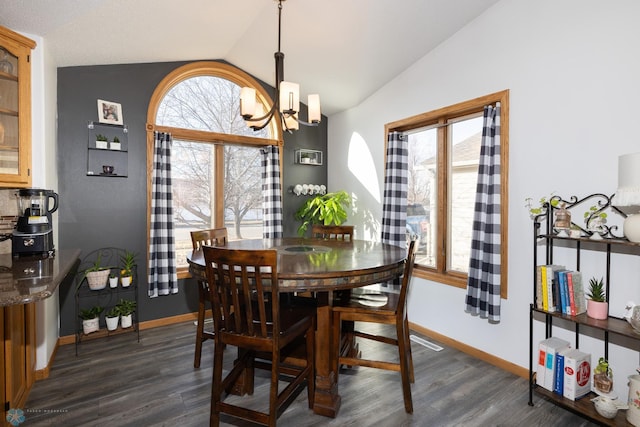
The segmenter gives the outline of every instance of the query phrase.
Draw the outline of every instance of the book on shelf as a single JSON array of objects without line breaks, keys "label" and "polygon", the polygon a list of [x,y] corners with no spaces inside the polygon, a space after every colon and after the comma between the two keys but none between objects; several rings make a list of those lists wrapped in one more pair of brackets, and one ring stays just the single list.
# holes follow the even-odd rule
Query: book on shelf
[{"label": "book on shelf", "polygon": [[556,354],[555,374],[554,385],[554,393],[558,394],[562,396],[564,389],[564,380],[565,374],[564,370],[565,366],[565,355],[574,349],[567,347]]},{"label": "book on shelf", "polygon": [[542,294],[542,300],[543,308],[545,311],[549,311],[548,296],[547,282],[546,271],[547,271],[546,266],[542,265],[543,266],[539,266],[540,270]]},{"label": "book on shelf", "polygon": [[542,287],[542,266],[538,265],[536,268],[536,299],[535,304],[537,309],[544,309],[543,295],[544,295]]},{"label": "book on shelf", "polygon": [[573,284],[572,276],[574,272],[570,271],[565,273],[565,278],[567,285],[567,289],[569,297],[569,310],[568,314],[574,317],[577,313],[575,299],[575,290]]},{"label": "book on shelf", "polygon": [[576,315],[586,312],[586,300],[585,296],[583,283],[582,276],[581,272],[577,271],[573,271],[571,274],[571,278],[573,285],[574,291],[574,295],[576,310]]},{"label": "book on shelf", "polygon": [[591,354],[575,349],[564,354],[564,379],[563,396],[568,399],[575,400],[585,396],[590,392],[591,386],[590,382],[591,372]]},{"label": "book on shelf", "polygon": [[551,337],[543,340],[539,343],[539,354],[537,372],[537,384],[550,391],[554,391],[555,370],[556,360],[556,354],[560,351],[565,349],[570,346],[569,342],[557,337]]}]

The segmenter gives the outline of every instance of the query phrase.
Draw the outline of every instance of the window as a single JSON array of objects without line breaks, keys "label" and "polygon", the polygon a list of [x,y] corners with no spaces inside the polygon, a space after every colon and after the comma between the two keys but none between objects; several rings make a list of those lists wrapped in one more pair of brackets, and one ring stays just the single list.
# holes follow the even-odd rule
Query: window
[{"label": "window", "polygon": [[244,86],[255,87],[265,106],[271,102],[262,88],[249,76],[231,66],[214,62],[200,62],[181,67],[170,74],[158,85],[150,103],[147,128],[148,154],[148,174],[151,175],[151,154],[154,130],[171,133],[173,138],[172,156],[171,160],[176,262],[180,279],[188,275],[186,256],[191,250],[190,231],[218,227],[227,227],[230,241],[245,238],[257,238],[262,236],[262,203],[260,155],[260,148],[269,145],[282,145],[278,136],[282,134],[278,123],[273,123],[257,133],[248,127],[239,113],[239,89]]},{"label": "window", "polygon": [[464,288],[466,284],[468,273],[477,178],[483,122],[483,110],[485,105],[501,103],[501,180],[502,196],[501,213],[502,223],[501,230],[502,236],[501,255],[503,264],[502,279],[502,297],[506,298],[507,223],[508,119],[508,90],[412,117],[386,125],[386,133],[397,131],[402,132],[408,137],[409,157],[406,237],[419,240],[414,274],[420,277]]}]

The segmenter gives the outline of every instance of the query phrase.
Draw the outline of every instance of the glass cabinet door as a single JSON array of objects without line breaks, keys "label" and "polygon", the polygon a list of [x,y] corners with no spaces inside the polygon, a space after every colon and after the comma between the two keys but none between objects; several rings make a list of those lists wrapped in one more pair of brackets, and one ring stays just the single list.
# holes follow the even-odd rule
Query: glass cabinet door
[{"label": "glass cabinet door", "polygon": [[18,175],[19,171],[19,85],[18,74],[19,68],[18,57],[9,52],[2,46],[0,46],[0,174]]},{"label": "glass cabinet door", "polygon": [[31,102],[30,61],[31,51],[35,46],[35,42],[0,25],[0,187],[27,187],[31,185]]}]

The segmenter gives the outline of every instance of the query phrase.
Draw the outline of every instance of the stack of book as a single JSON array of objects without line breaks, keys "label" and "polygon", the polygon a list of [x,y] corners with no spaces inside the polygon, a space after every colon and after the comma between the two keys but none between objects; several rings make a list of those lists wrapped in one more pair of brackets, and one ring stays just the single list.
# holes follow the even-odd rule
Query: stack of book
[{"label": "stack of book", "polygon": [[551,312],[560,312],[563,314],[574,316],[586,312],[586,302],[581,272],[577,271],[567,270],[564,266],[556,265],[539,265],[536,270],[536,308]]},{"label": "stack of book", "polygon": [[572,400],[578,399],[590,393],[591,375],[591,355],[576,349],[571,348],[568,341],[555,337],[551,337],[539,342],[539,354],[536,378],[536,383],[541,387]]}]

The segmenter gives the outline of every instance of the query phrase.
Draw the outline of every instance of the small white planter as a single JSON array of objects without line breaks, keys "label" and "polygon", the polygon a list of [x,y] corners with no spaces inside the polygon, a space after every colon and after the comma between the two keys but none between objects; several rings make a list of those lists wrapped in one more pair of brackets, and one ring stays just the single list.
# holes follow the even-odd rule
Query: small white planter
[{"label": "small white planter", "polygon": [[122,328],[128,328],[132,326],[132,314],[128,314],[130,315],[122,316],[121,317],[121,324]]},{"label": "small white planter", "polygon": [[109,148],[112,150],[121,150],[121,143],[117,142],[110,142]]},{"label": "small white planter", "polygon": [[110,288],[117,288],[118,284],[118,277],[109,277],[109,284]]},{"label": "small white planter", "polygon": [[121,282],[123,287],[125,287],[125,288],[130,286],[132,282],[132,276],[124,276],[126,277],[121,277]]},{"label": "small white planter", "polygon": [[106,322],[107,330],[112,331],[116,330],[118,326],[119,318],[119,316],[115,317],[105,317]]},{"label": "small white planter", "polygon": [[97,141],[96,139],[96,148],[99,149],[107,149],[108,147],[108,141]]},{"label": "small white planter", "polygon": [[96,318],[83,320],[83,331],[85,335],[87,335],[93,332],[95,332],[99,330],[99,317]]}]

